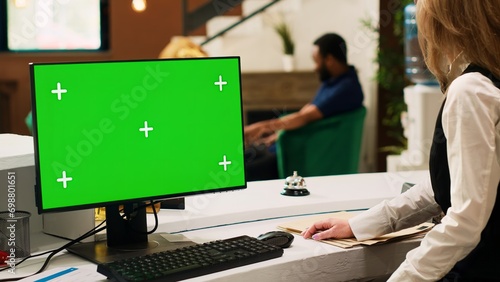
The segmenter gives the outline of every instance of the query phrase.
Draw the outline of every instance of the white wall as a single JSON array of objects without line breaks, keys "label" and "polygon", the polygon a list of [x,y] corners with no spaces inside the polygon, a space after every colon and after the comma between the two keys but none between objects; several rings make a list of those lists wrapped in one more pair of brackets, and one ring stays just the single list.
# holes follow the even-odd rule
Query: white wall
[{"label": "white wall", "polygon": [[[378,38],[378,34],[375,34],[363,27],[362,21],[367,19],[377,23],[379,16],[379,6],[378,1],[368,0],[282,0],[261,15],[246,22],[242,25],[224,35],[221,39],[215,40],[204,46],[211,56],[236,55],[241,57],[242,71],[247,72],[282,71],[281,41],[272,28],[271,23],[278,16],[285,15],[286,20],[290,22],[296,43],[295,62],[296,70],[313,70],[313,62],[311,56],[312,44],[315,39],[327,32],[334,32],[344,37],[348,45],[348,62],[356,67],[365,95],[365,104],[368,109],[368,113],[365,124],[364,144],[362,158],[362,171],[373,171],[376,163],[376,111],[377,105],[375,75],[377,66],[373,62],[375,57]],[[238,18],[216,18],[206,27],[209,34],[219,31]],[[269,1],[263,0],[246,0],[242,11],[248,14],[256,8]]]}]

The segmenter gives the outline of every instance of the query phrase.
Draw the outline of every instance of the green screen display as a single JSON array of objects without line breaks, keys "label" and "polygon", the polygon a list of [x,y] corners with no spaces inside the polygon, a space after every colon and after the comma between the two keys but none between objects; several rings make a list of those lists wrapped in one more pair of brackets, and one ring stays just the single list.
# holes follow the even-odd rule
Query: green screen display
[{"label": "green screen display", "polygon": [[100,206],[104,204],[163,198],[206,192],[245,188],[243,130],[239,58],[235,57],[176,59],[164,60],[31,64],[31,69],[35,147],[35,161],[37,172],[37,204],[40,211],[63,210]]}]

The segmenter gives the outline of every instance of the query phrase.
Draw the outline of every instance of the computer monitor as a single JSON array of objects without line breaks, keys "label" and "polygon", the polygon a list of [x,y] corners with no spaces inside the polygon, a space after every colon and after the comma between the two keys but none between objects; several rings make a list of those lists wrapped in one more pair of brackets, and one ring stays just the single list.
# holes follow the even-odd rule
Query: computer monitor
[{"label": "computer monitor", "polygon": [[39,213],[69,211],[100,207],[106,207],[107,242],[76,245],[74,252],[96,262],[108,261],[123,256],[121,250],[149,249],[161,243],[148,237],[145,211],[136,207],[146,201],[233,190],[246,188],[244,153],[240,62],[238,57],[220,57],[214,58],[159,59],[149,60],[91,62],[30,63],[36,179],[35,196]]}]

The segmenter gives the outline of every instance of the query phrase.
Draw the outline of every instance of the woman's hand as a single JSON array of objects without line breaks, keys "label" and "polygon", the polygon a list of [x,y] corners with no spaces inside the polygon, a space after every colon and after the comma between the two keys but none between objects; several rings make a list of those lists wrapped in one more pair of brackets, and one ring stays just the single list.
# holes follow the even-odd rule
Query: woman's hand
[{"label": "woman's hand", "polygon": [[332,238],[338,239],[349,238],[355,237],[347,220],[340,219],[334,218],[329,219],[325,220],[314,223],[314,225],[308,228],[300,234],[305,238],[311,238],[315,240],[320,240]]}]

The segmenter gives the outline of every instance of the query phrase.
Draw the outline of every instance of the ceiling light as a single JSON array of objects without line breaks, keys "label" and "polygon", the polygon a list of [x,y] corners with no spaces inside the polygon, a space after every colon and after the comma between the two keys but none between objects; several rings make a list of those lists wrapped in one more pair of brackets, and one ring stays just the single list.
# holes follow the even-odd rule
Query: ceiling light
[{"label": "ceiling light", "polygon": [[132,7],[134,11],[138,12],[142,12],[147,9],[146,8],[147,4],[146,5],[146,0],[132,0]]}]

